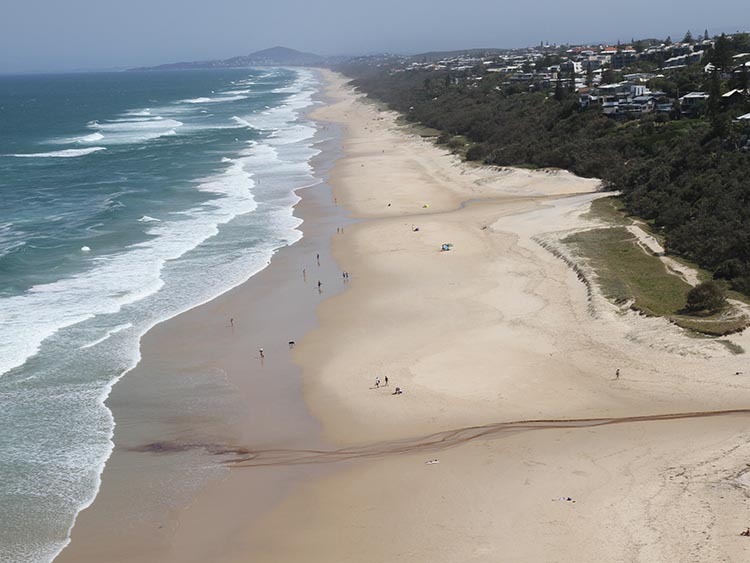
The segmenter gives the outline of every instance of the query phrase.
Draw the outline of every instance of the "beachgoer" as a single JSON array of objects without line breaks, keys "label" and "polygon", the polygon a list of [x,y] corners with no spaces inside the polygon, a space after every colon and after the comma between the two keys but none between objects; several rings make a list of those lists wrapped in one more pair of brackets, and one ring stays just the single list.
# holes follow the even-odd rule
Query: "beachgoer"
[{"label": "beachgoer", "polygon": [[260,358],[263,359],[264,357],[264,351],[261,347],[259,350]]},{"label": "beachgoer", "polygon": [[384,382],[385,386],[388,386],[389,380],[388,376],[384,376]]},{"label": "beachgoer", "polygon": [[616,379],[619,379],[620,375],[620,369],[618,369],[620,368],[616,369]]},{"label": "beachgoer", "polygon": [[296,344],[295,341],[289,341],[288,344],[290,349],[295,347]]},{"label": "beachgoer", "polygon": [[319,289],[322,285],[322,283],[319,279],[317,283]]},{"label": "beachgoer", "polygon": [[380,384],[380,378],[376,378],[375,383],[375,387],[378,388],[379,388]]},{"label": "beachgoer", "polygon": [[234,319],[232,318],[230,318],[230,325],[233,329],[234,325]]},{"label": "beachgoer", "polygon": [[393,395],[398,395],[402,394],[402,391],[400,387],[396,387],[394,392]]},{"label": "beachgoer", "polygon": [[303,279],[307,278],[306,277],[306,270],[304,267],[302,271]]}]

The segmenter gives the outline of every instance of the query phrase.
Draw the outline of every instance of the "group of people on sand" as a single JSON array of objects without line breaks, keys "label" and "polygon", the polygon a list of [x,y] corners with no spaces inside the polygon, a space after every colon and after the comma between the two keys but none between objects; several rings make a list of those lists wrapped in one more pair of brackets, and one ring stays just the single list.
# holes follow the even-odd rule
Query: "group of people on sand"
[{"label": "group of people on sand", "polygon": [[[344,271],[342,274],[342,279],[344,282],[348,282],[350,278],[350,275],[348,271]],[[317,280],[317,286],[319,293],[322,293],[322,286],[323,284],[321,280]],[[307,272],[306,268],[302,268],[302,272],[303,279],[306,283],[307,279]],[[316,259],[317,265],[320,266],[320,253],[316,253]],[[339,230],[343,233],[343,228]]]},{"label": "group of people on sand", "polygon": [[[376,377],[375,381],[374,388],[377,389],[381,387],[381,381],[380,377]],[[403,393],[402,389],[400,387],[396,387],[393,394],[395,395],[399,395]],[[383,385],[383,387],[387,387],[389,384],[389,380],[388,376],[384,376]]]}]

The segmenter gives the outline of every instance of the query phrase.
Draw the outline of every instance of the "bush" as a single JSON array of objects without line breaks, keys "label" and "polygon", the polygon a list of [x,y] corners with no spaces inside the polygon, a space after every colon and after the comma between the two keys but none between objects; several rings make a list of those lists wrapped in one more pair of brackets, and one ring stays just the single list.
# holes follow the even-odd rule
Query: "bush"
[{"label": "bush", "polygon": [[486,148],[481,145],[477,144],[468,149],[466,155],[466,159],[470,161],[482,161],[487,153]]},{"label": "bush", "polygon": [[703,311],[714,312],[722,308],[726,302],[726,295],[724,289],[717,283],[713,281],[708,281],[698,285],[689,291],[687,298],[687,310],[691,312],[699,312]]}]

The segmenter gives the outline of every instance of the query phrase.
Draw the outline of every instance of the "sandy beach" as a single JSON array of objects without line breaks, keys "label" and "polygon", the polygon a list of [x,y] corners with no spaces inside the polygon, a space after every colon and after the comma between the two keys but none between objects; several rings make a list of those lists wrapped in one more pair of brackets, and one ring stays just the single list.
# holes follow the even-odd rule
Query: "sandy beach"
[{"label": "sandy beach", "polygon": [[[738,534],[750,525],[748,413],[667,418],[659,415],[747,409],[750,405],[750,376],[745,355],[735,355],[720,341],[691,337],[668,322],[620,310],[599,296],[592,273],[585,273],[589,288],[559,254],[567,251],[558,241],[568,232],[595,226],[586,215],[591,200],[602,196],[597,182],[560,171],[499,170],[468,165],[398,124],[396,115],[360,98],[340,76],[323,70],[330,102],[314,110],[313,118],[343,131],[343,153],[329,173],[332,193],[304,196],[305,239],[279,253],[267,270],[220,298],[157,327],[143,341],[141,365],[115,388],[111,405],[118,423],[117,450],[104,473],[101,496],[80,517],[71,544],[58,561],[264,562],[737,561],[744,558],[750,539]],[[169,509],[161,498],[124,520],[119,509],[139,479],[158,490],[148,476],[185,451],[165,451],[179,443],[225,462],[223,474]],[[187,374],[201,372],[187,397],[208,391],[215,400],[204,419],[181,420],[176,402],[165,415],[157,399],[137,397],[138,382],[154,371]],[[153,430],[141,432],[138,425],[144,412],[157,413],[164,451],[132,451],[153,442]],[[321,252],[323,270],[305,283],[300,268],[315,268],[314,253]],[[738,334],[727,339],[749,351],[750,335]],[[164,379],[163,398],[180,379]],[[323,294],[313,290],[316,279],[324,279]],[[266,350],[264,364],[256,357],[259,346]],[[229,317],[237,318],[236,330],[226,327]]]}]

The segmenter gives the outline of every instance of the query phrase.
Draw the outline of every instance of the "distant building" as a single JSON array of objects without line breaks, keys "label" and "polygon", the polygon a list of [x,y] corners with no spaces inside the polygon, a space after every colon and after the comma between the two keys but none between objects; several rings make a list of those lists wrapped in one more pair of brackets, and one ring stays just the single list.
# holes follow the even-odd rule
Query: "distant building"
[{"label": "distant building", "polygon": [[691,92],[679,98],[681,111],[686,114],[695,114],[699,109],[703,107],[710,97],[710,95],[704,92]]},{"label": "distant building", "polygon": [[626,67],[638,60],[638,55],[635,50],[629,49],[627,50],[621,50],[612,55],[611,62],[613,69],[621,69]]},{"label": "distant building", "polygon": [[729,91],[722,95],[721,100],[723,105],[727,106],[740,103],[744,103],[750,96],[750,91],[746,90],[733,89]]},{"label": "distant building", "polygon": [[704,51],[699,51],[695,52],[691,52],[670,58],[664,61],[664,68],[677,68],[700,62],[704,54]]}]

